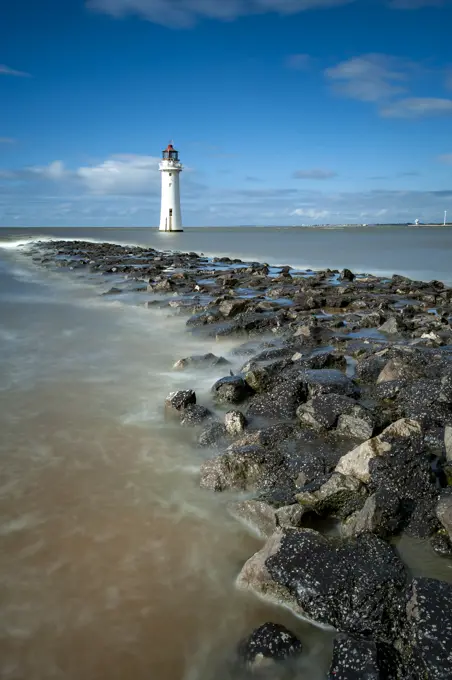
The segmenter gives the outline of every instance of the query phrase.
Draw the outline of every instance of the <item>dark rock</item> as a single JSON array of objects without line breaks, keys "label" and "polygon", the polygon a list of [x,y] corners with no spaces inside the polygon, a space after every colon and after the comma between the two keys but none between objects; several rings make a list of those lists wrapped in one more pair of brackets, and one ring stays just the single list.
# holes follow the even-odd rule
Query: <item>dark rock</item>
[{"label": "dark rock", "polygon": [[374,355],[370,355],[358,360],[356,367],[356,378],[365,383],[375,383],[388,360],[384,356]]},{"label": "dark rock", "polygon": [[211,418],[213,414],[212,414],[210,410],[203,406],[194,404],[188,406],[182,411],[181,424],[184,426],[196,426],[201,424],[207,419]]},{"label": "dark rock", "polygon": [[399,509],[403,517],[405,531],[412,536],[427,538],[437,531],[439,524],[435,514],[436,503],[438,494],[428,458],[424,453],[422,430],[417,421],[401,419],[388,427],[378,436],[365,442],[341,458],[336,468],[336,472],[352,475],[366,484],[371,494],[379,490],[384,491],[400,503]]},{"label": "dark rock", "polygon": [[228,508],[231,515],[253,530],[254,533],[265,539],[269,538],[279,526],[286,527],[288,526],[297,527],[301,526],[301,521],[305,511],[300,505],[295,504],[278,507],[259,498],[255,499],[242,501],[232,503]]},{"label": "dark rock", "polygon": [[304,381],[299,379],[288,379],[286,380],[279,380],[275,386],[267,393],[255,395],[250,401],[247,411],[247,416],[259,416],[271,420],[294,420],[297,408],[306,398],[306,386]]},{"label": "dark rock", "polygon": [[244,432],[247,424],[247,420],[241,411],[231,410],[226,413],[224,423],[227,431],[229,435],[234,436],[238,436]]},{"label": "dark rock", "polygon": [[193,315],[187,320],[186,325],[189,327],[198,327],[209,324],[213,324],[223,319],[223,317],[217,311],[213,310],[207,310]]},{"label": "dark rock", "polygon": [[336,427],[338,432],[344,435],[363,440],[369,439],[372,435],[374,427],[374,420],[371,413],[351,398],[336,394],[321,394],[297,408],[297,415],[303,424],[319,429],[329,429]]},{"label": "dark rock", "polygon": [[250,446],[232,447],[222,454],[203,463],[201,467],[201,487],[215,491],[236,490],[254,490],[274,485],[273,468],[278,467],[279,459],[261,446],[251,445]]},{"label": "dark rock", "polygon": [[[305,383],[310,399],[319,395],[333,393],[351,397],[356,396],[357,392],[356,386],[351,379],[338,370],[332,369],[309,369],[309,370],[298,372],[298,376]],[[295,369],[292,374],[297,376],[297,372]]]},{"label": "dark rock", "polygon": [[227,376],[219,380],[213,385],[212,390],[215,400],[222,403],[228,403],[237,404],[243,402],[252,392],[248,384],[247,384],[242,376],[238,375],[234,376]]},{"label": "dark rock", "polygon": [[159,281],[153,285],[149,284],[149,289],[154,291],[155,292],[172,292],[175,288],[175,283],[169,279],[165,279],[161,281]]},{"label": "dark rock", "polygon": [[295,495],[296,500],[304,509],[308,509],[322,515],[344,518],[363,506],[367,494],[364,485],[357,480],[351,477],[347,477],[338,473],[334,473],[323,481],[306,485],[300,492]]},{"label": "dark rock", "polygon": [[333,658],[330,670],[329,680],[396,680],[400,666],[400,659],[396,650],[392,646],[365,640],[354,640],[344,633],[340,633],[335,637],[333,649]]},{"label": "dark rock", "polygon": [[246,668],[253,671],[257,671],[262,668],[272,667],[276,663],[291,659],[299,655],[302,651],[302,644],[288,629],[281,625],[270,623],[265,623],[254,631],[249,637],[241,642],[238,649],[239,657]]},{"label": "dark rock", "polygon": [[436,425],[443,426],[448,422],[452,422],[452,412],[450,403],[443,402],[438,400],[440,393],[440,380],[435,380],[424,379],[420,380],[416,380],[404,386],[399,392],[396,402],[400,413],[405,417],[417,420],[425,427]]},{"label": "dark rock", "polygon": [[123,290],[116,287],[112,287],[112,288],[102,294],[102,295],[106,296],[111,295],[117,295],[122,293],[123,291]]},{"label": "dark rock", "polygon": [[253,591],[287,606],[299,615],[348,633],[357,639],[368,639],[372,637],[376,640],[392,643],[397,625],[406,575],[403,564],[390,546],[372,534],[366,534],[353,539],[339,541],[325,537],[315,531],[307,529],[285,529],[275,532],[261,551],[247,561],[236,583],[241,588]]},{"label": "dark rock", "polygon": [[446,425],[444,435],[444,440],[445,452],[446,458],[448,462],[452,462],[452,425]]},{"label": "dark rock", "polygon": [[297,416],[303,423],[317,429],[332,429],[337,423],[338,417],[343,413],[349,411],[356,405],[356,401],[342,395],[336,394],[321,394],[301,405],[297,410]]},{"label": "dark rock", "polygon": [[169,394],[165,401],[165,408],[169,411],[181,412],[190,405],[196,404],[196,393],[192,390],[180,390]]},{"label": "dark rock", "polygon": [[400,320],[395,317],[391,317],[378,328],[379,332],[383,332],[389,335],[394,335],[399,333],[402,325]]},{"label": "dark rock", "polygon": [[348,269],[346,268],[341,272],[340,277],[341,280],[354,281],[355,277],[356,278],[354,274]]},{"label": "dark rock", "polygon": [[388,538],[398,533],[401,528],[404,518],[402,505],[399,498],[394,496],[385,489],[379,489],[366,500],[363,507],[348,517],[341,527],[342,536],[355,536],[364,533],[371,532],[383,538]]},{"label": "dark rock", "polygon": [[442,491],[436,507],[436,515],[442,526],[446,530],[449,540],[452,540],[452,488],[449,488]]},{"label": "dark rock", "polygon": [[249,301],[242,299],[227,299],[220,303],[219,310],[222,315],[226,317],[232,317],[244,311],[246,307],[249,303]]},{"label": "dark rock", "polygon": [[219,448],[223,446],[227,440],[227,431],[224,425],[218,422],[213,422],[205,427],[199,436],[198,441],[199,445],[203,447]]},{"label": "dark rock", "polygon": [[444,529],[443,530],[434,535],[430,540],[431,546],[435,553],[443,557],[452,558],[452,544],[447,535]]},{"label": "dark rock", "polygon": [[219,357],[211,353],[203,355],[193,355],[179,360],[175,363],[173,368],[177,370],[182,370],[186,368],[209,368],[220,365],[225,365],[229,363],[224,357]]},{"label": "dark rock", "polygon": [[320,437],[316,432],[307,430],[295,431],[294,436],[288,437],[284,441],[276,442],[277,446],[282,455],[289,474],[299,488],[313,481],[320,480],[333,471],[342,455],[348,451],[350,446],[349,440],[344,440],[324,434]]},{"label": "dark rock", "polygon": [[452,677],[452,584],[428,578],[414,578],[406,592],[406,621],[402,630],[401,642],[402,652],[413,678],[428,678],[428,680],[445,680]]}]

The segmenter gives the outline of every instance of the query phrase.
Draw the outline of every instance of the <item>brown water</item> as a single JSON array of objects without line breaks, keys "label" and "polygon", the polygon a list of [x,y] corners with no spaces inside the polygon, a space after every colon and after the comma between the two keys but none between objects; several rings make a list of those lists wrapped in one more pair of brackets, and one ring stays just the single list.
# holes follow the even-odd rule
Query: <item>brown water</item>
[{"label": "brown water", "polygon": [[[34,266],[16,247],[0,248],[0,580],[2,611],[0,622],[0,678],[7,680],[124,680],[225,680],[231,678],[226,664],[240,638],[267,620],[284,623],[302,638],[306,651],[301,663],[300,680],[324,679],[331,652],[329,635],[281,610],[238,592],[233,585],[242,564],[262,544],[228,514],[226,506],[231,497],[199,490],[198,473],[203,454],[191,444],[192,433],[164,420],[162,406],[165,396],[174,389],[195,387],[199,402],[209,405],[209,387],[222,373],[221,368],[200,374],[171,371],[174,361],[189,354],[215,351],[240,364],[229,352],[238,342],[214,343],[193,338],[184,332],[184,319],[134,305],[133,296],[126,302],[99,297],[113,282],[102,277],[88,281],[75,275],[51,273]],[[450,579],[449,562],[437,559],[426,546],[404,542],[403,548],[415,571]]]},{"label": "brown water", "polygon": [[[2,251],[0,277],[0,580],[2,611],[0,623],[0,677],[8,680],[105,679],[203,680],[230,677],[225,664],[241,637],[268,619],[288,624],[306,643],[306,678],[320,677],[329,659],[329,638],[313,627],[236,590],[233,583],[243,563],[261,544],[226,513],[227,498],[199,490],[198,473],[203,454],[190,444],[191,432],[164,420],[162,403],[170,390],[194,385],[201,403],[207,403],[209,387],[222,371],[199,375],[171,371],[172,364],[183,355],[220,349],[184,334],[184,320],[98,297],[111,282],[87,283],[64,274],[51,274],[35,268],[29,260],[12,249]],[[233,344],[222,344],[220,353],[227,354]]]}]

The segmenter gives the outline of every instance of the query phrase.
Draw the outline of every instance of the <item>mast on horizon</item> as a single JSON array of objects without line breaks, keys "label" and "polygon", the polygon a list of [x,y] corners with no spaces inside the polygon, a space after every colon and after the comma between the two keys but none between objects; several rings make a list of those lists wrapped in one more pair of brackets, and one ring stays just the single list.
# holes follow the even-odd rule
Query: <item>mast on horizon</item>
[{"label": "mast on horizon", "polygon": [[162,159],[159,166],[162,180],[161,203],[161,211],[159,231],[170,232],[183,232],[182,223],[180,201],[180,196],[179,177],[183,167],[179,159],[178,151],[175,150],[172,143],[169,143],[167,147],[162,153]]}]

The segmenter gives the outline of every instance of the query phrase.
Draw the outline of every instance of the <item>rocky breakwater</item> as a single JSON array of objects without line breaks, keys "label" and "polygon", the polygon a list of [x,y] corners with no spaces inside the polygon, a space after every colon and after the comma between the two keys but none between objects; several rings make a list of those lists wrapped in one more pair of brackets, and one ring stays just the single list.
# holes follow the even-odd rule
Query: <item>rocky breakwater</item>
[{"label": "rocky breakwater", "polygon": [[[433,578],[415,577],[396,551],[400,535],[412,536],[445,561],[452,559],[452,297],[452,291],[439,282],[417,282],[396,275],[389,279],[345,271],[297,272],[288,267],[272,268],[266,264],[206,258],[195,253],[163,253],[150,249],[78,242],[57,242],[35,246],[31,255],[45,266],[87,270],[111,278],[111,296],[133,291],[146,306],[167,309],[169,314],[187,315],[186,330],[199,338],[236,339],[236,348],[225,357],[210,353],[175,358],[174,370],[194,369],[215,371],[217,376],[208,399],[199,405],[194,383],[188,391],[170,393],[165,402],[166,413],[190,428],[194,445],[205,449],[199,482],[206,491],[231,493],[230,512],[263,538],[263,548],[247,561],[237,579],[237,586],[278,603],[315,624],[336,631],[329,679],[399,678],[415,680],[452,678],[452,585]],[[297,660],[303,657],[303,645],[292,632],[267,621],[238,646],[239,671],[252,677],[299,678]]]}]

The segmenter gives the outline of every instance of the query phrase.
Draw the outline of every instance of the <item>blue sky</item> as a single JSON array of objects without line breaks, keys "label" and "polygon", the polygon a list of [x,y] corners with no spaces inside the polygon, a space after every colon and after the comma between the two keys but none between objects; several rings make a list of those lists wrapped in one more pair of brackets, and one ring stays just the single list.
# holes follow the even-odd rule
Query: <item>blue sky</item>
[{"label": "blue sky", "polygon": [[452,211],[452,0],[86,0],[18,0],[3,7],[0,31],[0,226],[84,225],[139,226],[158,225],[160,180],[157,163],[163,147],[173,138],[186,168],[181,178],[183,219],[186,225],[295,224],[440,220],[445,209]]}]

